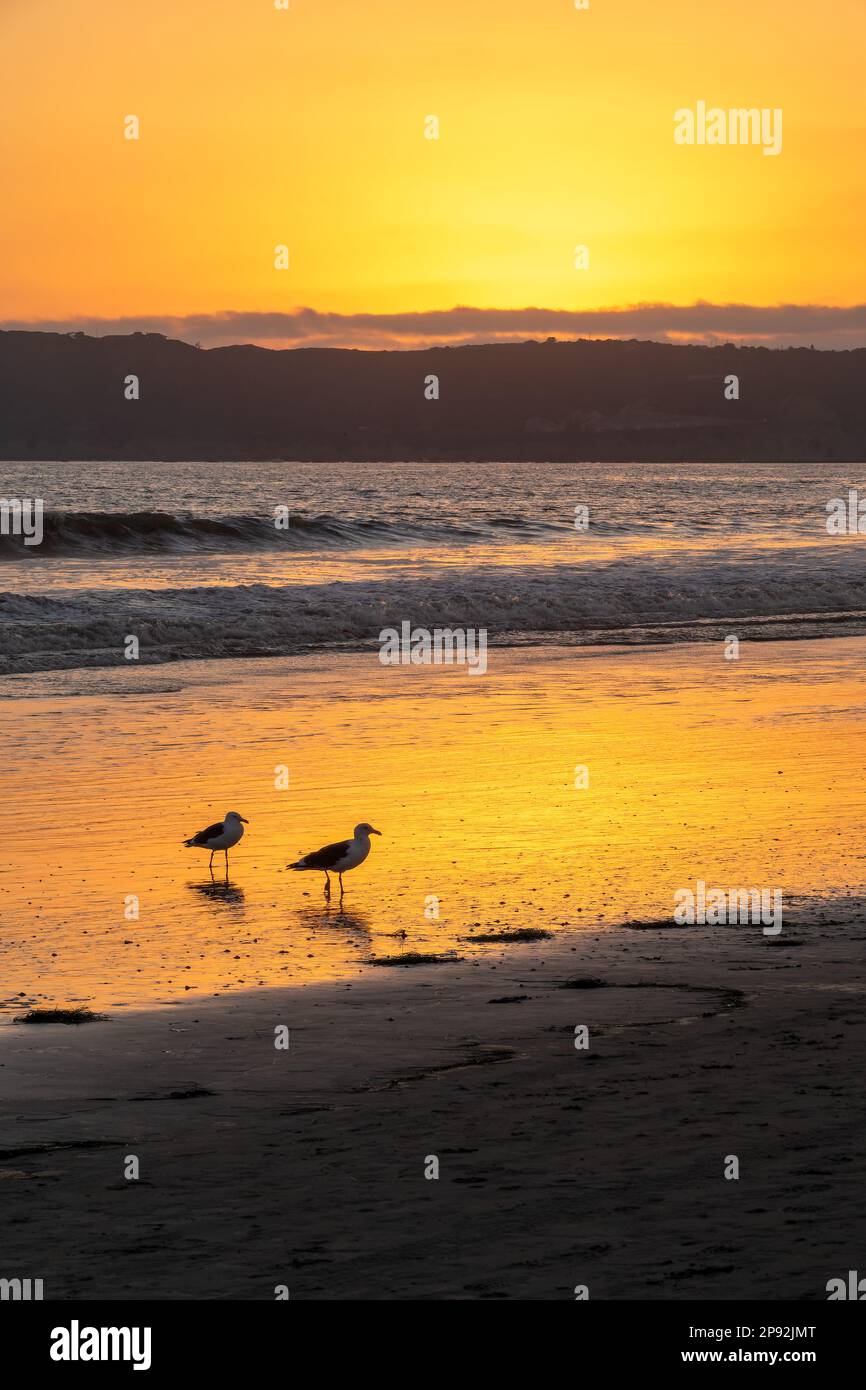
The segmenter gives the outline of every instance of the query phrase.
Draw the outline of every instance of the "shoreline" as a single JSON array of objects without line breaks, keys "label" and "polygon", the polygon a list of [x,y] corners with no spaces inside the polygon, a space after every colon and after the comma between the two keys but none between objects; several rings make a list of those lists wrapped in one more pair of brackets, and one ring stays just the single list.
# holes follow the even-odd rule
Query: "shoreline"
[{"label": "shoreline", "polygon": [[[691,647],[702,648],[724,644],[732,627],[744,629],[739,641],[763,647],[784,644],[856,641],[866,639],[866,610],[684,619],[663,624],[647,623],[629,627],[593,628],[584,632],[553,629],[549,632],[507,633],[487,639],[488,654],[522,654],[537,651],[546,659],[580,656],[587,658],[659,653]],[[381,663],[378,636],[364,639],[349,639],[329,644],[301,644],[292,650],[208,651],[192,656],[169,652],[153,657],[145,650],[133,664],[113,650],[111,660],[94,650],[93,660],[71,664],[31,664],[17,669],[0,667],[0,701],[40,698],[45,694],[74,697],[80,694],[113,693],[109,688],[83,691],[39,688],[39,680],[58,681],[115,676],[133,681],[138,671],[165,672],[165,680],[188,667],[192,676],[215,664],[221,668],[240,665],[239,675],[276,669],[280,663],[322,662],[363,656],[382,666],[398,665],[412,673],[420,669],[470,671],[466,662]],[[132,682],[118,693],[134,696],[138,691]],[[152,694],[153,687],[142,681],[141,694]],[[639,633],[650,634],[637,641],[632,638]],[[36,690],[27,690],[27,683],[36,683]]]}]

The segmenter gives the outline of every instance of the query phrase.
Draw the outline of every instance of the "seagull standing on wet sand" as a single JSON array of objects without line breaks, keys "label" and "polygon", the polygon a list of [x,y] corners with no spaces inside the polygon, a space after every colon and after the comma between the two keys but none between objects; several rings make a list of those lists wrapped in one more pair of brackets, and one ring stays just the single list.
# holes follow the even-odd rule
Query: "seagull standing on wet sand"
[{"label": "seagull standing on wet sand", "polygon": [[371,848],[370,835],[382,835],[368,823],[361,823],[355,827],[353,838],[328,845],[301,858],[286,867],[300,871],[311,870],[324,872],[326,880],[325,895],[330,898],[330,883],[329,872],[337,873],[340,881],[340,897],[343,898],[342,874],[359,866],[368,857]]},{"label": "seagull standing on wet sand", "polygon": [[225,856],[226,875],[228,875],[228,850],[238,844],[244,834],[244,825],[248,824],[247,820],[234,810],[226,814],[224,821],[211,825],[183,843],[188,847],[200,847],[210,851],[209,867],[212,873],[213,854],[224,850]]}]

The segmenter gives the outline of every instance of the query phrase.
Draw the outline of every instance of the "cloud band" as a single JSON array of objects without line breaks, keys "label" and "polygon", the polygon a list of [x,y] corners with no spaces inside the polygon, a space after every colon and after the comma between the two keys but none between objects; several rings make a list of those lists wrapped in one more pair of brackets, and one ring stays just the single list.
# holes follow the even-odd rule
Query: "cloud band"
[{"label": "cloud band", "polygon": [[583,310],[536,308],[500,309],[457,306],[452,309],[414,312],[338,314],[302,307],[289,312],[256,312],[234,311],[183,315],[132,315],[113,318],[86,317],[38,321],[6,320],[0,326],[5,329],[68,332],[78,331],[97,336],[138,332],[156,333],[209,347],[248,342],[271,347],[296,346],[372,348],[406,348],[517,340],[550,336],[638,338],[714,344],[725,340],[776,347],[810,345],[827,348],[866,347],[866,304],[839,306],[811,304],[764,306],[699,302],[683,306],[661,303]]}]

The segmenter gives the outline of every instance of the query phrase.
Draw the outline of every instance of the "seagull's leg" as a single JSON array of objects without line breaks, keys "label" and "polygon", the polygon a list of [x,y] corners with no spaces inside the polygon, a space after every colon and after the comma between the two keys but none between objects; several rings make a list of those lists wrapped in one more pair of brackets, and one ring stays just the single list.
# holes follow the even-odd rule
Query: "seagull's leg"
[{"label": "seagull's leg", "polygon": [[228,852],[228,848],[225,851],[225,862],[226,878],[228,878],[229,865]]},{"label": "seagull's leg", "polygon": [[339,874],[340,890],[340,897],[342,901],[344,890],[343,886],[342,873]]},{"label": "seagull's leg", "polygon": [[209,868],[212,875],[213,873],[213,858],[214,852],[211,850],[210,855]]},{"label": "seagull's leg", "polygon": [[327,870],[325,870],[326,883],[325,888],[325,897],[330,898],[331,893],[329,876]]}]

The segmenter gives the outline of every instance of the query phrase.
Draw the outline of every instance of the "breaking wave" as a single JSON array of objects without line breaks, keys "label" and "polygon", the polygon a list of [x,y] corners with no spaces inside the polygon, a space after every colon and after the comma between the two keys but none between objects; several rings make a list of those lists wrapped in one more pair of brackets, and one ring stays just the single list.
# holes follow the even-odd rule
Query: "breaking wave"
[{"label": "breaking wave", "polygon": [[121,665],[126,634],[138,635],[142,664],[199,658],[273,656],[342,646],[376,649],[380,630],[407,621],[421,627],[471,627],[487,629],[489,642],[651,642],[717,639],[735,631],[744,639],[866,631],[866,578],[856,549],[835,551],[832,561],[816,565],[814,552],[788,552],[784,559],[762,556],[693,555],[673,563],[670,557],[567,566],[468,566],[447,574],[415,579],[402,574],[318,584],[248,584],[178,588],[57,590],[40,593],[0,593],[0,671],[11,672]]},{"label": "breaking wave", "polygon": [[474,525],[457,525],[451,522],[340,517],[328,514],[290,514],[287,525],[277,529],[274,514],[213,517],[156,512],[76,512],[47,512],[43,518],[43,538],[40,545],[26,545],[23,536],[0,534],[0,559],[71,557],[115,553],[138,554],[182,554],[283,550],[350,549],[409,543],[450,543],[489,539],[501,531],[524,533],[527,537],[562,532],[563,526],[505,516],[492,516]]}]

